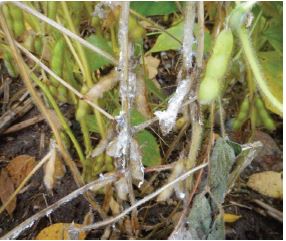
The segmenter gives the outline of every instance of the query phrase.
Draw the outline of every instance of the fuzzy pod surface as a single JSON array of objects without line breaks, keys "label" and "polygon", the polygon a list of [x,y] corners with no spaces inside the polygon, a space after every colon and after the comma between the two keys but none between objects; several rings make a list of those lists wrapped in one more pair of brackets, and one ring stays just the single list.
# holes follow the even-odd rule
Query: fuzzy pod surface
[{"label": "fuzzy pod surface", "polygon": [[222,85],[222,81],[227,71],[227,69],[230,59],[233,47],[233,37],[231,29],[224,29],[218,36],[215,43],[212,54],[207,64],[206,69],[205,75],[201,83],[199,91],[199,100],[201,104],[209,104],[219,97]]}]

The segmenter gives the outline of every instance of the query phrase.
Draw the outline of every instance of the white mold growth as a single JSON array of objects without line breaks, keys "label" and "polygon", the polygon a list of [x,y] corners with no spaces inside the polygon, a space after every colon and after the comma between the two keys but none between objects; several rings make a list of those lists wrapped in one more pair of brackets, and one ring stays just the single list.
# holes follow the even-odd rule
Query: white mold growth
[{"label": "white mold growth", "polygon": [[112,10],[119,5],[120,5],[120,2],[112,1],[102,1],[97,3],[94,9],[94,11],[92,15],[101,19],[105,19],[106,18],[109,11]]},{"label": "white mold growth", "polygon": [[114,184],[117,194],[121,200],[127,200],[128,194],[129,193],[128,190],[128,185],[125,177],[120,178],[117,182],[114,183]]},{"label": "white mold growth", "polygon": [[136,140],[132,138],[130,145],[130,165],[132,178],[139,181],[138,187],[140,188],[144,181],[144,167],[142,163],[142,158],[140,148]]},{"label": "white mold growth", "polygon": [[184,62],[186,70],[190,69],[192,66],[193,57],[194,53],[193,51],[194,37],[193,32],[195,16],[195,7],[193,2],[188,2],[187,1],[186,6],[185,16],[184,29],[183,47],[182,51],[184,58]]},{"label": "white mold growth", "polygon": [[164,135],[168,134],[173,128],[175,125],[177,116],[185,98],[189,91],[190,86],[190,82],[186,80],[182,80],[179,84],[174,95],[173,96],[169,101],[167,110],[163,111],[157,111],[154,113],[158,118],[160,127]]}]

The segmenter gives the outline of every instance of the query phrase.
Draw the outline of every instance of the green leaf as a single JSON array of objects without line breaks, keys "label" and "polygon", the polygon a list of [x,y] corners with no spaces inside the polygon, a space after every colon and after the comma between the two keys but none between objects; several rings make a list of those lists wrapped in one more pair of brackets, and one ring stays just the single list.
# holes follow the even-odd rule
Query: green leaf
[{"label": "green leaf", "polygon": [[280,24],[270,25],[270,26],[263,34],[275,50],[282,56],[283,54],[283,23],[281,22]]},{"label": "green leaf", "polygon": [[142,15],[147,16],[163,15],[167,15],[169,14],[177,11],[177,7],[175,2],[169,1],[160,1],[156,2],[152,1],[135,1],[131,3],[130,8]]},{"label": "green leaf", "polygon": [[[100,55],[89,49],[85,48],[87,58],[91,71],[94,71],[111,63],[110,60],[106,59]],[[97,47],[105,51],[110,54],[114,54],[113,53],[110,43],[104,38],[100,36],[93,34],[86,38],[87,41]]]},{"label": "green leaf", "polygon": [[[149,52],[151,53],[163,51],[174,50],[178,50],[181,48],[181,44],[178,41],[171,37],[167,34],[163,32],[159,36],[156,41],[154,45]],[[181,22],[176,25],[166,30],[167,31],[175,37],[182,42],[183,41],[184,27],[184,22]],[[204,42],[205,46],[204,50],[209,53],[211,46],[211,37],[208,31],[205,31],[205,37]],[[199,28],[197,24],[195,24],[194,30],[194,34],[197,38]]]},{"label": "green leaf", "polygon": [[223,215],[221,212],[215,219],[212,227],[209,234],[207,239],[210,240],[225,240],[225,227],[224,222]]},{"label": "green leaf", "polygon": [[216,203],[218,203],[222,204],[224,200],[225,192],[226,194],[228,176],[232,166],[235,160],[235,154],[233,149],[223,138],[219,138],[216,142],[215,146],[212,153],[210,163],[210,169],[209,178],[208,180],[210,189],[212,194],[215,199]]},{"label": "green leaf", "polygon": [[199,193],[194,199],[194,200],[191,211],[188,218],[189,224],[189,230],[191,234],[193,240],[204,240],[206,239],[211,227],[212,220],[212,216],[210,203],[208,198],[203,193]]},{"label": "green leaf", "polygon": [[[167,34],[163,32],[163,33],[160,34],[151,50],[149,51],[150,53],[163,51],[172,50],[177,50],[181,48],[181,44],[177,41],[171,37]],[[166,30],[167,31],[181,41],[182,41],[183,37],[183,35],[184,29],[183,31],[184,24],[185,23],[181,22],[180,23]]]},{"label": "green leaf", "polygon": [[145,81],[147,89],[148,89],[148,93],[150,92],[160,99],[160,101],[162,101],[166,99],[167,97],[162,90],[163,89],[158,88],[154,83],[153,81],[147,78]]},{"label": "green leaf", "polygon": [[229,140],[226,141],[228,145],[229,144],[233,149],[235,154],[235,156],[237,156],[242,152],[242,148],[240,144]]},{"label": "green leaf", "polygon": [[[282,103],[283,103],[283,57],[279,55],[276,51],[270,51],[266,52],[259,52],[258,55],[259,61],[262,67],[262,70],[266,80],[269,89],[274,96]],[[266,106],[269,110],[279,115],[280,111],[275,108],[264,96],[262,96]]]},{"label": "green leaf", "polygon": [[[138,143],[139,143],[142,153],[142,159],[143,165],[148,167],[151,166],[160,165],[161,163],[161,157],[159,147],[155,137],[148,131],[146,130],[142,130],[134,136]],[[132,126],[138,125],[139,124],[145,121],[145,118],[137,111],[133,109],[131,112],[131,122]]]}]

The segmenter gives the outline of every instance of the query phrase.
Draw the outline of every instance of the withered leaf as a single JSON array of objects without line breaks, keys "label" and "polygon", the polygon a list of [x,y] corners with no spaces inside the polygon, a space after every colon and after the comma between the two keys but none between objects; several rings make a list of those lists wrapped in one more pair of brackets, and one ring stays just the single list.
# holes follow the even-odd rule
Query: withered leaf
[{"label": "withered leaf", "polygon": [[34,157],[27,155],[19,155],[9,162],[9,163],[6,167],[6,169],[8,172],[13,182],[16,187],[23,181],[25,177],[29,174],[36,164],[35,157]]},{"label": "withered leaf", "polygon": [[[13,193],[14,191],[14,186],[13,181],[9,175],[5,168],[3,168],[0,173],[0,197],[2,204],[6,203],[6,202]],[[6,208],[6,209],[10,216],[11,216],[16,207],[16,198],[14,198]]]}]

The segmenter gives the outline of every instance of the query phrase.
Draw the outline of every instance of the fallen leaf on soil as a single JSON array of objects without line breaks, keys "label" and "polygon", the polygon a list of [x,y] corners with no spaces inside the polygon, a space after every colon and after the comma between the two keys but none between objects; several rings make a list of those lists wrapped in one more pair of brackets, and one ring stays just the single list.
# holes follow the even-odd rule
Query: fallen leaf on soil
[{"label": "fallen leaf on soil", "polygon": [[[14,187],[13,180],[9,177],[8,172],[4,169],[2,169],[0,173],[0,197],[2,204],[6,203],[6,202],[13,193],[14,191]],[[7,211],[10,216],[11,216],[13,212],[16,207],[16,198],[14,198],[6,208]]]},{"label": "fallen leaf on soil", "polygon": [[145,64],[148,74],[148,78],[151,79],[152,79],[157,75],[158,71],[158,67],[160,63],[160,60],[154,57],[149,55],[150,56],[144,57],[144,60]]},{"label": "fallen leaf on soil", "polygon": [[[69,240],[70,238],[68,231],[71,225],[73,225],[78,228],[83,225],[79,224],[63,223],[55,223],[41,230],[39,234],[36,236],[36,240]],[[80,232],[78,237],[76,238],[83,241],[87,235],[83,232]]]},{"label": "fallen leaf on soil", "polygon": [[36,164],[35,157],[34,157],[27,155],[19,155],[9,162],[9,163],[6,167],[6,169],[8,172],[10,176],[13,181],[14,185],[17,187],[32,170]]},{"label": "fallen leaf on soil", "polygon": [[264,195],[274,198],[283,198],[283,181],[281,173],[272,171],[266,171],[264,172],[256,173],[250,176],[248,182],[247,181],[247,186],[256,191]]},{"label": "fallen leaf on soil", "polygon": [[224,217],[222,218],[224,218],[224,222],[227,223],[233,223],[237,221],[237,220],[241,218],[241,216],[236,215],[228,213],[224,213]]}]

